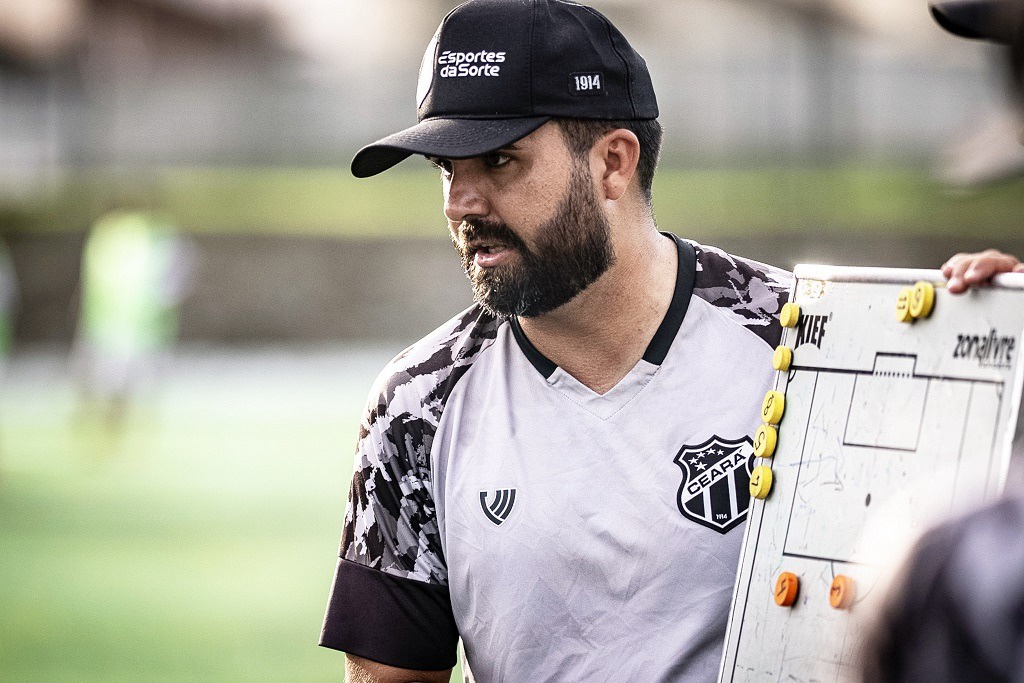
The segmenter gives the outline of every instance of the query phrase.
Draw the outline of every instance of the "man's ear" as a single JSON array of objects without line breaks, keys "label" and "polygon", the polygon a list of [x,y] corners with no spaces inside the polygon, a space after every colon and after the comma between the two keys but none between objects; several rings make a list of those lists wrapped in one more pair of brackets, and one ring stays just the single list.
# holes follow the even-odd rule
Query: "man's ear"
[{"label": "man's ear", "polygon": [[627,129],[616,129],[605,134],[595,145],[593,151],[598,160],[601,173],[601,181],[605,197],[612,200],[618,200],[623,196],[635,175],[640,155],[640,145],[637,136]]}]

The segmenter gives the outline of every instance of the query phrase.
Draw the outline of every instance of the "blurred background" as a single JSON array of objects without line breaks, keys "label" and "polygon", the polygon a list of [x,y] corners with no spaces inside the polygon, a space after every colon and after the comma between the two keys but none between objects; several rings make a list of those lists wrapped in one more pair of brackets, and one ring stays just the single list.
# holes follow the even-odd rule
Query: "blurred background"
[{"label": "blurred background", "polygon": [[[339,680],[343,658],[315,646],[336,555],[360,410],[373,377],[390,357],[470,303],[469,292],[442,221],[438,178],[425,161],[413,159],[377,179],[356,181],[346,169],[358,147],[414,122],[414,87],[423,48],[442,16],[458,3],[447,0],[0,0],[0,595],[0,681]],[[922,0],[594,0],[645,56],[653,73],[667,136],[654,197],[661,228],[786,268],[798,262],[935,267],[954,252],[993,246],[1024,255],[1024,158],[1017,141],[1020,127],[998,49],[953,39],[934,25]]]}]

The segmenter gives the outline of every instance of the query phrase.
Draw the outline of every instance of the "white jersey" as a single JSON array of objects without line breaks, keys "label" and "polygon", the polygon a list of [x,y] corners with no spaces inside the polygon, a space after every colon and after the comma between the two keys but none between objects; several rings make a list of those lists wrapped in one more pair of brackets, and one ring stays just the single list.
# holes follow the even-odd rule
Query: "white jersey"
[{"label": "white jersey", "polygon": [[462,637],[468,665],[477,681],[710,680],[717,672],[749,499],[748,482],[754,457],[750,438],[759,424],[760,404],[772,378],[771,356],[781,332],[775,319],[791,285],[789,273],[678,239],[679,269],[673,302],[641,361],[611,390],[600,396],[546,358],[529,341],[515,319],[495,319],[475,306],[404,352],[382,373],[363,423],[336,576],[321,640],[323,645],[388,664],[412,669],[442,669],[454,665],[456,640]]}]

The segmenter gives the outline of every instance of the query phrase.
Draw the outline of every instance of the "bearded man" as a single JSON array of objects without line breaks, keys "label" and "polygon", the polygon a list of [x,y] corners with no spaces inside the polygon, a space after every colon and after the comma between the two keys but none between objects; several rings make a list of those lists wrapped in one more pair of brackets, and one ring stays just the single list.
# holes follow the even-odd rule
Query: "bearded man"
[{"label": "bearded man", "polygon": [[[320,644],[346,652],[350,681],[448,681],[460,636],[471,675],[482,681],[710,680],[717,672],[749,499],[748,482],[761,401],[773,375],[770,359],[782,333],[776,318],[791,285],[790,273],[662,233],[654,222],[650,190],[662,136],[654,90],[645,62],[606,18],[591,8],[561,0],[471,0],[447,15],[427,49],[420,75],[418,125],[365,147],[352,161],[355,176],[374,175],[417,153],[439,166],[449,228],[478,303],[403,352],[379,375],[363,419],[338,565]],[[963,272],[993,263],[990,255],[970,259]]]}]

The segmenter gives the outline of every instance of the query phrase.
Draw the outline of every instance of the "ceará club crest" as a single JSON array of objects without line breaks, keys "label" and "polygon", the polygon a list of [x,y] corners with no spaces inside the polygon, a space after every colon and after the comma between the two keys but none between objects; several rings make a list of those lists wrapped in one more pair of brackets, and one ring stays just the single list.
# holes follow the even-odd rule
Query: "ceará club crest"
[{"label": "cear\u00e1 club crest", "polygon": [[715,436],[700,445],[684,445],[674,459],[682,471],[682,479],[677,498],[678,509],[687,518],[706,527],[725,534],[745,520],[749,505],[749,482],[755,456],[752,441],[749,435],[735,441]]}]

